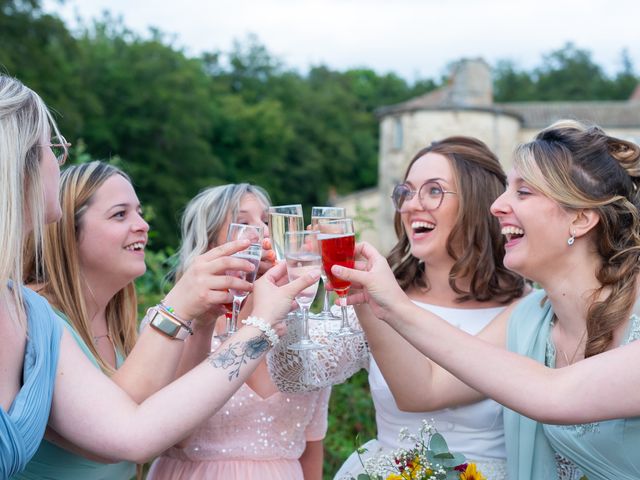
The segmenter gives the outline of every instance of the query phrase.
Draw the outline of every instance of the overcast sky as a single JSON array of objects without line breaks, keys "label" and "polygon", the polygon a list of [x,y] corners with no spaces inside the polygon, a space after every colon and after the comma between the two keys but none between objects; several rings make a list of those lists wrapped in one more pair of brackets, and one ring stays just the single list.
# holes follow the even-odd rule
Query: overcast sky
[{"label": "overcast sky", "polygon": [[620,70],[622,49],[627,48],[637,73],[640,72],[640,0],[302,0],[174,0],[170,1],[132,0],[67,0],[62,7],[56,0],[44,0],[47,11],[57,11],[73,29],[77,14],[86,21],[99,16],[105,10],[122,17],[126,26],[144,35],[150,26],[157,27],[166,33],[175,35],[175,45],[184,48],[188,54],[196,55],[204,51],[229,50],[234,40],[241,40],[253,32],[270,52],[288,66],[305,72],[310,65],[324,64],[339,70],[355,67],[369,67],[380,73],[394,72],[408,80],[441,76],[448,63],[463,57],[482,57],[491,64],[501,59],[510,59],[523,68],[529,69],[541,63],[542,55],[560,48],[568,41],[591,51],[595,61],[610,73]]}]

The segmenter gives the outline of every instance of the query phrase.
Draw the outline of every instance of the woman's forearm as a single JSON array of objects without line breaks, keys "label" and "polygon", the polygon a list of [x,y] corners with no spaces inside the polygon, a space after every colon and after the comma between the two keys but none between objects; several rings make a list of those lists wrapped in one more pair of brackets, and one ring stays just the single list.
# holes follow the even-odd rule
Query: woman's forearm
[{"label": "woman's forearm", "polygon": [[306,444],[305,450],[299,460],[303,471],[303,476],[305,480],[322,480],[323,464],[323,440],[317,441],[307,441]]},{"label": "woman's forearm", "polygon": [[547,423],[572,424],[640,415],[640,392],[631,386],[640,383],[640,369],[628,367],[638,364],[640,357],[640,342],[633,343],[579,362],[569,367],[558,369],[550,369],[532,359],[507,351],[459,330],[443,321],[436,322],[420,327],[418,318],[421,314],[418,308],[403,305],[395,313],[399,321],[393,321],[394,328],[420,351],[445,368],[464,382],[504,405],[529,417]]},{"label": "woman's forearm", "polygon": [[212,322],[204,322],[196,321],[194,324],[194,335],[190,337],[186,340],[185,345],[176,373],[176,378],[180,377],[204,361],[211,351],[211,343],[215,330],[216,321]]},{"label": "woman's forearm", "polygon": [[[79,447],[103,457],[141,462],[145,461],[177,442],[217,411],[245,381],[261,360],[268,349],[268,344],[261,332],[254,327],[244,327],[204,362],[177,380],[138,405],[90,364],[68,334],[63,335],[52,409],[49,425],[64,437]],[[87,388],[78,388],[82,384]]]},{"label": "woman's forearm", "polygon": [[152,328],[147,326],[141,333],[135,346],[121,367],[110,378],[135,401],[139,403],[172,381],[175,377],[178,364],[183,353],[184,342],[166,337]]},{"label": "woman's forearm", "polygon": [[[399,409],[406,411],[425,412],[472,403],[483,399],[484,395],[472,389],[433,362],[386,323],[375,318],[369,308],[366,305],[355,307],[367,336],[371,351],[394,397]],[[419,331],[422,325],[433,319],[443,321],[429,312],[416,307],[421,316],[415,319],[415,326]]]}]

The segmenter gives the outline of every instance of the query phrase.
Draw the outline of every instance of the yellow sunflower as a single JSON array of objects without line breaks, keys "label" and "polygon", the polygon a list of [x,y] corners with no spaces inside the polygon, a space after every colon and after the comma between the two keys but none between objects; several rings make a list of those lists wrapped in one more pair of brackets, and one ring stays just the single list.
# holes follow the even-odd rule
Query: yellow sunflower
[{"label": "yellow sunflower", "polygon": [[481,472],[477,470],[475,463],[469,463],[466,468],[465,471],[460,474],[460,480],[486,480],[486,478]]}]

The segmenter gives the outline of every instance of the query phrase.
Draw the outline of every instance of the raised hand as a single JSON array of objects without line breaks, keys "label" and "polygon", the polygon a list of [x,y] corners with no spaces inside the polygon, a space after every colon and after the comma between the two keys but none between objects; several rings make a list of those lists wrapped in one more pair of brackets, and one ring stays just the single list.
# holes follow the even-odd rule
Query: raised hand
[{"label": "raised hand", "polygon": [[377,317],[386,321],[393,315],[392,310],[402,303],[410,301],[398,284],[385,258],[372,246],[364,241],[356,245],[355,253],[356,257],[355,269],[351,269],[337,265],[332,266],[332,273],[341,279],[353,282],[347,299],[348,303],[353,305],[368,303],[374,313]]},{"label": "raised hand", "polygon": [[281,262],[268,271],[258,280],[254,283],[253,300],[254,306],[252,314],[262,318],[273,326],[281,321],[292,309],[296,308],[295,297],[303,290],[315,282],[319,280],[319,272],[314,272],[303,275],[294,281],[288,282],[286,263]]},{"label": "raised hand", "polygon": [[195,258],[176,284],[165,298],[165,303],[174,308],[179,317],[187,320],[195,318],[206,312],[215,316],[222,314],[224,310],[223,304],[232,302],[232,297],[228,289],[235,289],[245,291],[251,291],[253,287],[250,282],[231,276],[224,275],[226,270],[237,270],[249,272],[256,268],[248,261],[231,255],[245,249],[249,246],[249,240],[239,240],[226,243],[214,248]]}]

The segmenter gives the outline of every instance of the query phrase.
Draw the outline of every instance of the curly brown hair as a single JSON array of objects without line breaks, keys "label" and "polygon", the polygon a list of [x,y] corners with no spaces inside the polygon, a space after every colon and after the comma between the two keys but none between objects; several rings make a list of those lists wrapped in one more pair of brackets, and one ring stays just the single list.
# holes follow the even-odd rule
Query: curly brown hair
[{"label": "curly brown hair", "polygon": [[[416,153],[407,168],[404,178],[406,179],[414,163],[429,152],[437,153],[449,159],[456,179],[460,202],[456,223],[447,240],[447,251],[455,262],[449,273],[449,285],[457,295],[456,300],[462,302],[471,300],[507,303],[523,294],[525,283],[523,278],[503,266],[504,240],[498,220],[490,214],[490,207],[496,198],[505,191],[506,176],[495,154],[481,141],[475,138],[462,136],[453,136],[432,143]],[[400,214],[396,212],[394,220],[395,230],[399,240],[390,253],[387,259],[400,286],[405,290],[411,287],[430,289],[425,276],[424,264],[411,254],[409,238],[403,227]],[[469,290],[463,289],[459,284],[461,279],[470,279]]]}]

